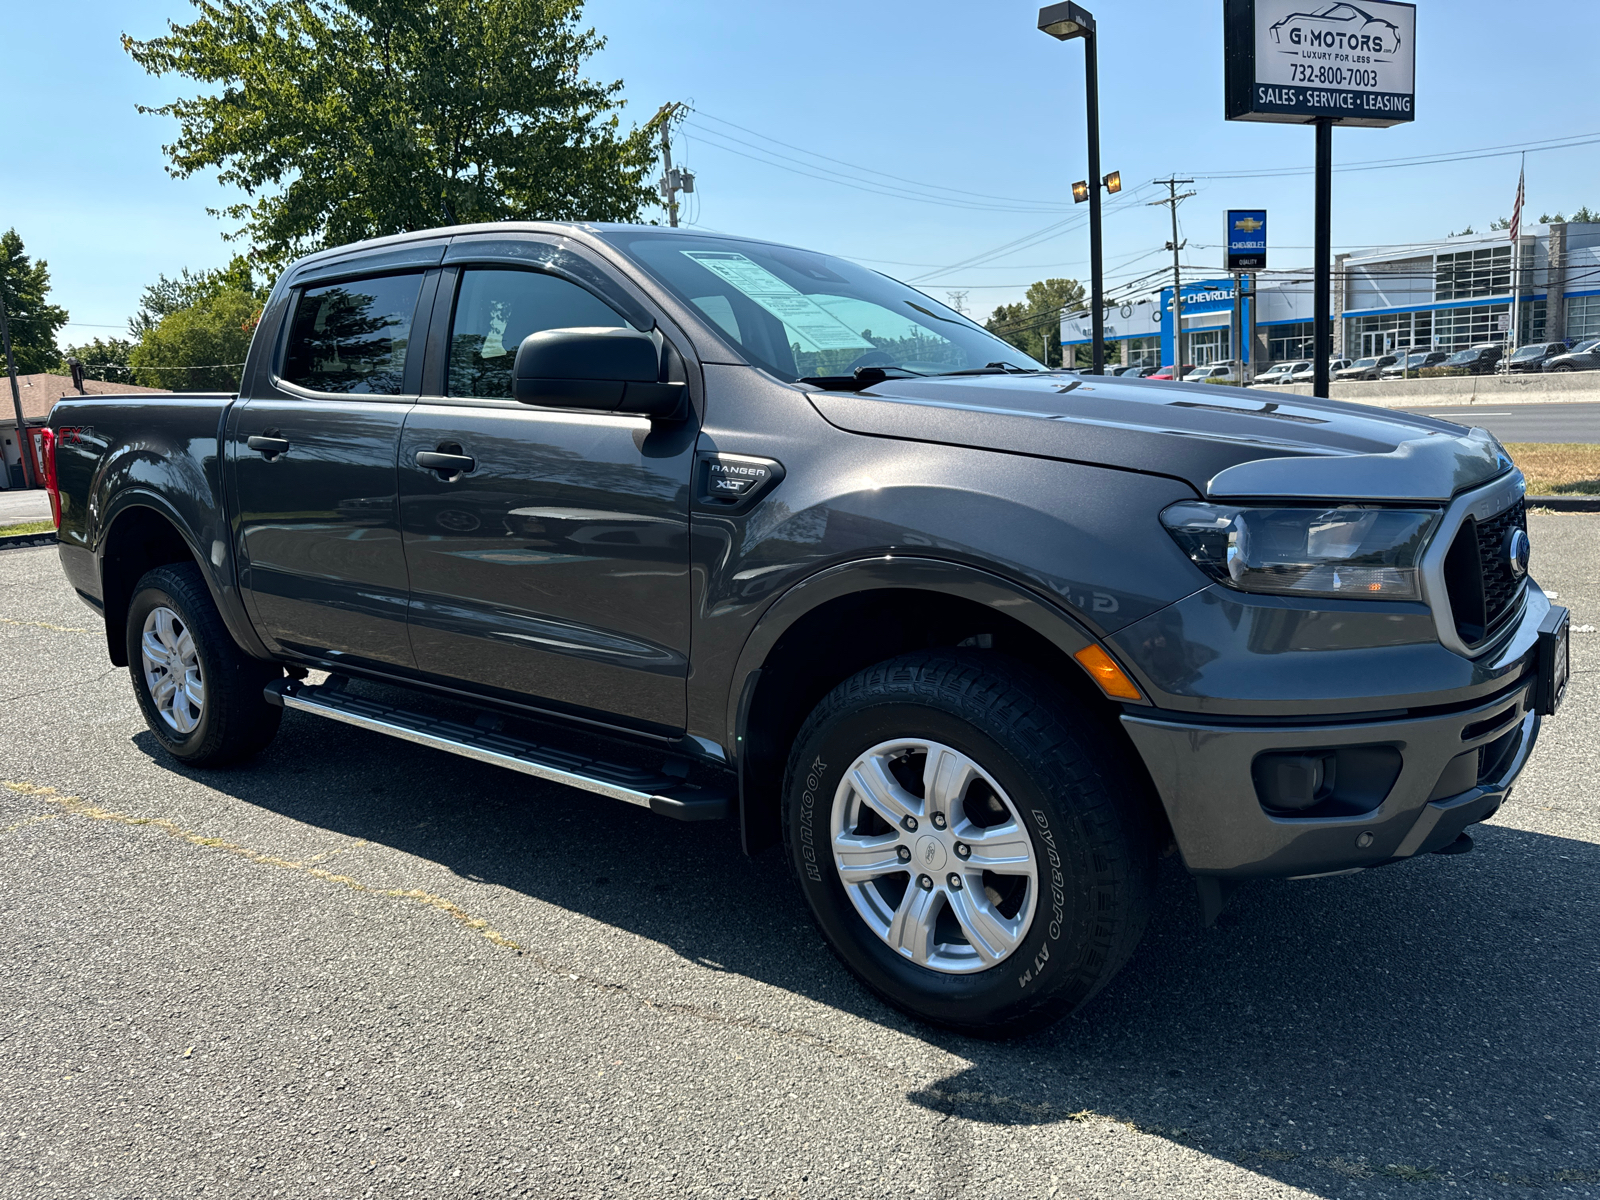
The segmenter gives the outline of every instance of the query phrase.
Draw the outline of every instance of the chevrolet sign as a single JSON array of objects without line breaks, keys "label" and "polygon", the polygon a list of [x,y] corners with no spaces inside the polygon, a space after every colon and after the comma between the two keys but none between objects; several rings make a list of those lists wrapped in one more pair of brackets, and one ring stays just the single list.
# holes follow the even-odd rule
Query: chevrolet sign
[{"label": "chevrolet sign", "polygon": [[1327,117],[1340,124],[1382,127],[1414,120],[1415,4],[1383,0],[1363,0],[1359,3],[1308,3],[1304,0],[1224,0],[1227,119],[1299,123]]},{"label": "chevrolet sign", "polygon": [[1227,268],[1230,272],[1263,270],[1266,266],[1266,210],[1229,210],[1226,231]]}]

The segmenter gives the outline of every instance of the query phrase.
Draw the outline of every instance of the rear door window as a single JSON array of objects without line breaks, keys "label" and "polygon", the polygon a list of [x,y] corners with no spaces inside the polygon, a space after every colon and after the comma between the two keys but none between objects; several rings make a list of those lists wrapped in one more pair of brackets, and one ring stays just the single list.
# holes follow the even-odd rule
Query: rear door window
[{"label": "rear door window", "polygon": [[510,399],[513,364],[520,344],[530,334],[550,329],[584,327],[622,327],[627,323],[621,315],[584,288],[565,279],[528,270],[465,269],[459,287],[450,336],[447,396]]},{"label": "rear door window", "polygon": [[407,273],[308,287],[301,292],[291,322],[281,376],[287,383],[323,393],[387,395],[401,395],[422,273]]}]

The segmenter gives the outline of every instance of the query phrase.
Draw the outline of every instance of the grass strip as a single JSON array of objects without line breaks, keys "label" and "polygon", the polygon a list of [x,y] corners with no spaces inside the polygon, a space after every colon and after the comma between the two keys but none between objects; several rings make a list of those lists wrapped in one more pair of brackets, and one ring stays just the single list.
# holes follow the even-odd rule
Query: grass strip
[{"label": "grass strip", "polygon": [[1528,495],[1600,495],[1600,444],[1572,443],[1505,443],[1505,447],[1527,479]]},{"label": "grass strip", "polygon": [[52,532],[56,529],[52,520],[43,520],[27,523],[4,526],[0,526],[0,537],[7,536],[27,535],[31,534]]}]

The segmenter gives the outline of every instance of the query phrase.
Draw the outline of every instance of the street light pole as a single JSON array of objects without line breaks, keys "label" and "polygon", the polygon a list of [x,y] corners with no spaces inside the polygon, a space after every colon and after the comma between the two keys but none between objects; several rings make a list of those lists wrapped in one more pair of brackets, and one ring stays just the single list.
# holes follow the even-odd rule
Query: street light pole
[{"label": "street light pole", "polygon": [[1086,68],[1086,101],[1088,132],[1088,173],[1090,181],[1091,300],[1092,306],[1092,374],[1103,375],[1105,357],[1104,334],[1105,315],[1102,247],[1101,170],[1099,134],[1097,62],[1097,41],[1092,23],[1085,38]]},{"label": "street light pole", "polygon": [[1051,4],[1039,10],[1038,28],[1061,41],[1082,38],[1085,42],[1086,116],[1088,128],[1088,199],[1090,204],[1092,357],[1092,374],[1103,374],[1105,358],[1104,337],[1104,295],[1101,210],[1101,189],[1105,184],[1101,176],[1099,134],[1096,25],[1093,15],[1075,2]]}]

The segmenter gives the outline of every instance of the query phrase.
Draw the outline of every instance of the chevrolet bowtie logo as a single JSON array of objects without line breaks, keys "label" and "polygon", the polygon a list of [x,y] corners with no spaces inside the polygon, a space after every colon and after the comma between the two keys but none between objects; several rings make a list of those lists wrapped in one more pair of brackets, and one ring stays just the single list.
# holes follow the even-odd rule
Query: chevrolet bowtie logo
[{"label": "chevrolet bowtie logo", "polygon": [[1259,230],[1263,227],[1263,222],[1253,218],[1246,217],[1237,221],[1234,226],[1235,230],[1253,233]]}]

